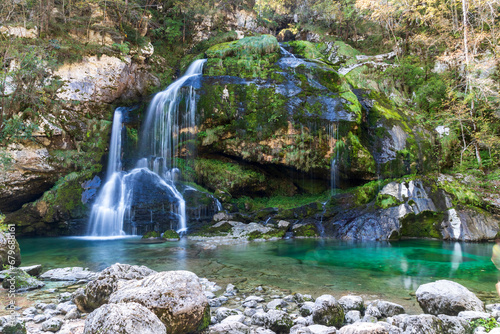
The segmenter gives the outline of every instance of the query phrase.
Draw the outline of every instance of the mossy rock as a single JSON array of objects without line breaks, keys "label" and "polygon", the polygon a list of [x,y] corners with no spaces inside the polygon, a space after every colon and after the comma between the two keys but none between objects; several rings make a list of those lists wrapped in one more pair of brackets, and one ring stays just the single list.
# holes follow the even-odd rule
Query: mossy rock
[{"label": "mossy rock", "polygon": [[[381,208],[385,209],[403,204],[403,202],[398,201],[395,197],[387,194],[380,194],[380,192],[377,196],[376,201],[377,206]],[[408,204],[411,205],[410,201]]]},{"label": "mossy rock", "polygon": [[265,233],[264,233],[257,231],[250,232],[247,236],[247,240],[263,239],[267,240],[273,238],[283,238],[287,232],[283,230],[276,230],[274,229],[270,231]]},{"label": "mossy rock", "polygon": [[180,240],[180,237],[178,233],[174,230],[167,230],[162,234],[162,238],[168,240]]},{"label": "mossy rock", "polygon": [[220,222],[222,223],[217,223],[213,225],[207,226],[205,226],[200,230],[190,235],[195,236],[209,237],[216,236],[224,236],[228,234],[232,231],[233,226],[228,222]]},{"label": "mossy rock", "polygon": [[159,232],[155,231],[147,231],[142,237],[142,239],[154,239],[161,238],[161,236]]},{"label": "mossy rock", "polygon": [[297,226],[292,227],[292,231],[293,231],[295,237],[317,237],[320,235],[316,226],[315,224],[310,223],[308,224],[300,224]]},{"label": "mossy rock", "polygon": [[295,41],[291,41],[284,44],[288,45],[290,49],[289,51],[294,54],[301,56],[305,58],[315,60],[315,59],[322,60],[324,56],[323,52],[327,47],[322,43],[313,43],[308,41],[300,40]]},{"label": "mossy rock", "polygon": [[417,215],[413,213],[408,214],[401,220],[401,224],[400,235],[404,237],[421,237],[436,238],[441,239],[442,237],[439,227],[441,222],[443,221],[444,215],[442,212],[423,212]]},{"label": "mossy rock", "polygon": [[206,52],[207,58],[219,58],[223,59],[229,57],[238,57],[252,55],[262,56],[268,54],[277,52],[279,49],[279,45],[277,39],[271,35],[260,35],[262,36],[246,37],[236,41],[228,42],[215,45],[209,48]]}]

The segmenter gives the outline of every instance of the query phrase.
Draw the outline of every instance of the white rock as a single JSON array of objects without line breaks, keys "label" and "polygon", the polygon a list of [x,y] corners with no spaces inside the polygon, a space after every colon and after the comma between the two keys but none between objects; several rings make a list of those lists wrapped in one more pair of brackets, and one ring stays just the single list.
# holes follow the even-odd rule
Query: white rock
[{"label": "white rock", "polygon": [[416,290],[416,298],[425,313],[435,314],[458,315],[459,312],[464,311],[484,311],[484,304],[475,295],[462,285],[448,280],[442,280],[422,285]]},{"label": "white rock", "polygon": [[339,303],[344,309],[347,312],[351,310],[355,310],[362,311],[364,307],[363,300],[360,296],[349,295],[341,297],[338,301]]},{"label": "white rock", "polygon": [[165,325],[159,319],[156,315],[142,305],[135,303],[119,303],[117,304],[105,304],[88,315],[85,322],[84,334],[113,334],[117,333],[126,334],[167,334]]},{"label": "white rock", "polygon": [[75,281],[84,280],[89,281],[98,277],[98,273],[90,271],[86,268],[78,267],[69,267],[67,268],[59,268],[50,270],[44,273],[40,277],[41,279],[57,281]]}]

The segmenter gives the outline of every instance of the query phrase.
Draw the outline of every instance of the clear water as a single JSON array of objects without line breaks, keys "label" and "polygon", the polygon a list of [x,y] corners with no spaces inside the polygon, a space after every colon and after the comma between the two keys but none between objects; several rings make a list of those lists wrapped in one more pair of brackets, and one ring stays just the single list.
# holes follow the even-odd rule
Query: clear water
[{"label": "clear water", "polygon": [[223,284],[232,283],[253,287],[260,285],[270,286],[302,293],[310,293],[317,296],[323,293],[331,293],[338,297],[349,292],[363,295],[367,298],[384,298],[404,305],[409,313],[420,312],[417,303],[412,295],[419,285],[440,279],[450,279],[463,285],[481,296],[489,302],[496,301],[495,288],[497,269],[490,262],[492,244],[474,244],[421,240],[408,240],[396,242],[368,242],[358,243],[324,239],[302,240],[290,240],[219,247],[213,250],[204,250],[191,241],[186,240],[156,244],[141,243],[139,237],[110,240],[93,240],[73,238],[40,238],[19,240],[22,251],[23,265],[42,264],[47,268],[74,266],[88,267],[94,270],[100,270],[116,262],[143,265],[158,270],[174,270],[185,269]]}]

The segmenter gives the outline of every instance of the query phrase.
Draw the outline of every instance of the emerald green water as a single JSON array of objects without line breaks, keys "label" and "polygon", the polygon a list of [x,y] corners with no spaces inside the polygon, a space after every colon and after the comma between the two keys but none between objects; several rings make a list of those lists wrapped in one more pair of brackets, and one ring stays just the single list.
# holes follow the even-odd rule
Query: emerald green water
[{"label": "emerald green water", "polygon": [[144,244],[137,238],[110,240],[88,240],[73,238],[35,238],[19,240],[22,251],[23,265],[43,264],[45,269],[72,266],[88,267],[93,270],[101,270],[115,262],[144,265],[156,270],[189,270],[222,284],[233,283],[237,286],[255,287],[259,285],[271,286],[296,292],[310,293],[316,296],[323,293],[331,293],[338,297],[349,292],[364,295],[370,298],[382,298],[403,304],[408,309],[418,311],[418,305],[411,295],[422,284],[441,279],[448,279],[460,283],[489,301],[496,301],[495,290],[497,270],[490,261],[492,244],[451,243],[431,240],[409,240],[394,242],[347,242],[326,239],[290,240],[260,243],[256,242],[233,246],[221,246],[213,250],[204,250],[191,241],[186,240],[156,244]]}]

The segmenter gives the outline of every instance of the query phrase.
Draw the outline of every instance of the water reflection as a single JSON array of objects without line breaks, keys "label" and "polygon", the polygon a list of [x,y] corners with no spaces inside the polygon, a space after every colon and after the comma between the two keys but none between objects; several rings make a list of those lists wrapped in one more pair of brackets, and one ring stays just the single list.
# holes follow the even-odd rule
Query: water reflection
[{"label": "water reflection", "polygon": [[215,249],[207,250],[186,239],[180,241],[155,244],[145,243],[138,238],[99,241],[65,238],[20,239],[24,265],[42,263],[46,269],[57,267],[78,266],[99,270],[116,262],[147,266],[156,270],[190,270],[201,276],[221,282],[233,282],[239,278],[246,278],[245,285],[270,285],[316,295],[323,293],[377,293],[395,301],[404,300],[422,284],[441,279],[451,279],[475,291],[494,291],[496,269],[490,261],[491,245],[481,244],[449,243],[431,240],[408,240],[396,242],[351,242],[325,239],[299,240],[284,240],[276,242],[254,243],[231,246],[221,246]]}]

